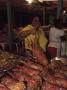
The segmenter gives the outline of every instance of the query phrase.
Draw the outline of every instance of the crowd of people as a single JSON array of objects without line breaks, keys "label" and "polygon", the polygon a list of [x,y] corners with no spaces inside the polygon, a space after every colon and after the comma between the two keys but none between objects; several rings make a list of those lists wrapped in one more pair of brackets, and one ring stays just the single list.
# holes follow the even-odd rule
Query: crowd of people
[{"label": "crowd of people", "polygon": [[57,55],[57,57],[61,55],[61,51],[61,49],[63,54],[62,55],[64,55],[65,46],[63,45],[65,45],[64,42],[65,41],[64,36],[65,31],[67,31],[67,30],[64,31],[62,26],[62,22],[61,24],[60,20],[56,20],[53,26],[50,27],[49,34],[49,38],[47,38],[45,33],[41,25],[40,20],[38,16],[37,16],[33,18],[31,24],[28,25],[24,27],[21,27],[16,29],[16,28],[12,30],[14,34],[14,42],[15,42],[19,43],[17,44],[19,48],[18,51],[19,52],[20,52],[22,56],[24,51],[26,56],[27,55],[31,53],[32,53],[32,48],[33,46],[42,50],[44,54],[46,54],[47,57],[51,59],[52,58],[56,57]]}]

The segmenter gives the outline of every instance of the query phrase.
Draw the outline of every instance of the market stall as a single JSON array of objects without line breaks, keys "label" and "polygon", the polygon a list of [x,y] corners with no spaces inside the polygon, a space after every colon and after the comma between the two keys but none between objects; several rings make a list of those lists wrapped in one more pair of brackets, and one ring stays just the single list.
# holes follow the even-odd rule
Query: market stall
[{"label": "market stall", "polygon": [[[67,57],[62,56],[64,57],[59,56],[61,57],[56,57],[50,60],[50,63],[49,61],[46,55],[46,54],[43,53],[42,50],[33,46],[32,47],[32,54],[27,57],[25,56],[21,56],[15,53],[11,53],[12,51],[12,40],[11,36],[12,38],[11,23],[11,9],[10,5],[11,5],[9,0],[7,0],[6,4],[7,6],[8,23],[8,43],[9,47],[10,51],[9,49],[10,52],[6,52],[5,48],[4,50],[4,46],[1,42],[3,50],[0,50],[0,90],[67,90]],[[57,10],[58,14],[57,15],[57,19],[60,16],[61,10],[62,9],[60,3],[62,4],[62,0],[61,1],[61,3],[60,0],[58,2],[59,4],[58,9],[60,10]],[[43,10],[43,12],[43,20],[46,19],[44,18],[45,14]],[[13,1],[16,2],[18,5],[19,0]],[[44,23],[45,25],[45,22],[43,21]],[[67,46],[67,45],[66,43],[66,48]],[[50,0],[48,0],[46,0],[48,1]],[[67,39],[66,42],[67,43]],[[36,0],[35,1],[36,3]],[[52,1],[54,0],[51,0]]]}]

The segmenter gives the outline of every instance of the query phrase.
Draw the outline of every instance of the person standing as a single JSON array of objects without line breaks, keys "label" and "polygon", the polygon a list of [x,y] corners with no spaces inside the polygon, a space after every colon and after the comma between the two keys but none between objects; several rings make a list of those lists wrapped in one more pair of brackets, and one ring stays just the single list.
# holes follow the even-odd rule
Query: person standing
[{"label": "person standing", "polygon": [[26,56],[32,56],[34,58],[35,56],[36,60],[35,58],[34,60],[43,65],[47,65],[48,64],[48,60],[45,53],[46,51],[47,39],[44,32],[43,31],[41,27],[41,26],[40,22],[39,17],[35,17],[32,19],[32,23],[29,25],[28,25],[19,32],[19,37],[24,39],[25,47]]},{"label": "person standing", "polygon": [[45,52],[46,52],[47,39],[43,30],[41,27],[41,23],[40,22],[39,17],[35,16],[37,17],[35,17],[32,19],[32,23],[29,25],[28,25],[22,29],[19,33],[19,37],[22,38],[24,38],[25,44],[25,49],[27,50],[31,50],[31,46],[33,42],[37,48],[38,47],[42,49],[44,53]]},{"label": "person standing", "polygon": [[58,58],[60,56],[61,48],[61,37],[64,36],[64,32],[62,28],[62,24],[60,20],[56,20],[55,23],[55,25],[50,28],[49,36],[49,40],[48,49],[47,49],[49,54],[51,58],[53,58],[57,56]]}]

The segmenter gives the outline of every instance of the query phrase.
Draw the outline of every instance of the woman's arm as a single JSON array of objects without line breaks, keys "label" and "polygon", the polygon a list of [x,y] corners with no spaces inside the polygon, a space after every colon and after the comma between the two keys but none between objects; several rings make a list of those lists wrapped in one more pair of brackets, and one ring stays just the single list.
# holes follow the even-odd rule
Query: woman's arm
[{"label": "woman's arm", "polygon": [[33,30],[29,30],[23,31],[23,30],[18,33],[18,34],[20,38],[24,38],[30,34],[35,34],[35,29],[31,29]]},{"label": "woman's arm", "polygon": [[29,30],[25,31],[19,32],[19,36],[20,38],[24,38],[30,34],[31,34],[31,30]]}]

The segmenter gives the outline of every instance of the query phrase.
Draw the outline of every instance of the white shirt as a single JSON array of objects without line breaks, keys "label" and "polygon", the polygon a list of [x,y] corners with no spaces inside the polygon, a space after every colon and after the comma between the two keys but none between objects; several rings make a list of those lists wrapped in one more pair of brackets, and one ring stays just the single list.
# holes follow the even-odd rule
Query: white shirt
[{"label": "white shirt", "polygon": [[53,26],[50,30],[49,35],[49,42],[48,47],[54,47],[58,49],[57,52],[57,56],[59,56],[61,45],[61,41],[60,37],[64,35],[64,31],[54,27]]},{"label": "white shirt", "polygon": [[54,27],[53,26],[50,30],[49,35],[49,42],[60,42],[60,40],[61,42],[60,37],[64,35],[64,31]]}]

